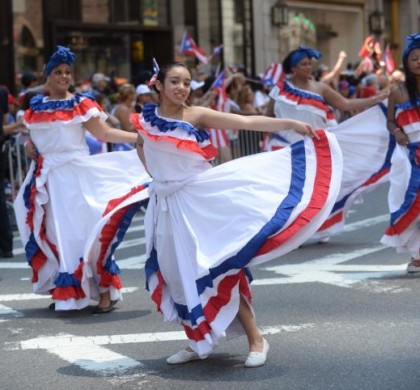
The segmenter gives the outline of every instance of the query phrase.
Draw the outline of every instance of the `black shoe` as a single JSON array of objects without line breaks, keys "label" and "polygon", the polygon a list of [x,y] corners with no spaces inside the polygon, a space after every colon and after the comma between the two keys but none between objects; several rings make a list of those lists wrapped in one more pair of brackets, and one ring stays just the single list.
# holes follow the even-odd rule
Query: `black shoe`
[{"label": "black shoe", "polygon": [[115,306],[118,301],[119,300],[114,300],[113,302],[112,299],[108,307],[102,308],[98,306],[94,309],[92,314],[103,314],[108,313],[114,310],[115,308]]},{"label": "black shoe", "polygon": [[12,251],[0,251],[0,257],[3,258],[13,258],[14,256]]}]

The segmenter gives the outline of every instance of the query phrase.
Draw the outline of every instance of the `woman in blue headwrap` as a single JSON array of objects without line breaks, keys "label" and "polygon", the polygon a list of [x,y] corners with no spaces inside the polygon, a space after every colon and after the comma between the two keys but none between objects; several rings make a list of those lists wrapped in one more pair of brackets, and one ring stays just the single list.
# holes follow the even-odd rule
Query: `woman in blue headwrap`
[{"label": "woman in blue headwrap", "polygon": [[[321,52],[307,47],[301,46],[287,55],[283,62],[283,74],[278,84],[274,86],[270,94],[271,100],[268,107],[267,115],[279,117],[297,119],[310,123],[315,128],[327,129],[335,134],[343,154],[343,174],[340,193],[335,206],[330,216],[314,237],[321,242],[328,242],[329,236],[342,230],[344,226],[344,218],[354,200],[363,192],[374,188],[385,180],[389,162],[391,144],[389,134],[386,130],[386,118],[382,110],[378,107],[372,108],[337,125],[331,106],[342,111],[361,110],[366,109],[378,104],[387,97],[387,93],[382,93],[366,99],[350,99],[346,98],[326,84],[315,80],[313,76],[313,59],[321,59]],[[300,137],[289,131],[275,134],[268,143],[268,150],[273,150],[298,141]]]},{"label": "woman in blue headwrap", "polygon": [[391,217],[390,225],[386,230],[381,242],[387,245],[395,247],[399,253],[408,253],[412,256],[407,268],[407,273],[415,273],[420,272],[420,132],[420,32],[407,36],[406,47],[403,53],[402,58],[405,75],[405,82],[395,85],[391,91],[388,103],[388,118],[387,125],[388,129],[395,137],[397,145],[391,159],[390,186],[388,200]]},{"label": "woman in blue headwrap", "polygon": [[138,201],[147,197],[142,184],[150,180],[143,166],[139,162],[135,151],[109,153],[91,156],[85,139],[86,130],[105,142],[136,142],[136,134],[111,128],[105,123],[106,115],[91,95],[68,92],[72,82],[72,65],[77,58],[67,47],[59,46],[45,66],[46,84],[50,96],[36,95],[31,99],[30,108],[24,113],[24,121],[30,131],[31,139],[36,150],[36,157],[15,201],[15,210],[20,234],[25,247],[26,258],[33,271],[33,291],[38,294],[51,294],[54,302],[50,307],[56,310],[67,310],[82,309],[90,304],[90,299],[100,300],[95,313],[109,312],[121,297],[121,282],[118,276],[119,270],[113,259],[113,253],[128,226]]}]

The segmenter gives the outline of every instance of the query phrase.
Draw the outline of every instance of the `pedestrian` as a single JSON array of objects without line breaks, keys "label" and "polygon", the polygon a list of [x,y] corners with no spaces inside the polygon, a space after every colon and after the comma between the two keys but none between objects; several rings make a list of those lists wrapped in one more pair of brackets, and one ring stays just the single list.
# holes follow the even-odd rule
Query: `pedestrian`
[{"label": "pedestrian", "polygon": [[420,163],[419,159],[420,151],[420,33],[410,34],[406,39],[406,47],[402,55],[402,59],[405,76],[405,80],[393,86],[388,102],[388,115],[387,128],[395,137],[397,144],[391,159],[390,186],[388,199],[391,216],[390,225],[386,230],[381,242],[386,245],[395,247],[398,253],[408,253],[412,256],[407,268],[408,273],[420,273],[420,237],[419,233],[420,215]]},{"label": "pedestrian", "polygon": [[[341,190],[332,214],[314,237],[320,242],[328,241],[330,235],[339,231],[344,227],[344,218],[352,203],[363,192],[372,189],[387,179],[386,173],[389,168],[389,160],[391,144],[389,135],[385,128],[386,124],[386,118],[384,112],[377,106],[366,112],[366,109],[378,104],[388,96],[386,92],[364,99],[348,99],[325,83],[314,80],[312,61],[321,57],[321,53],[314,49],[302,46],[287,55],[283,62],[283,69],[285,73],[276,86],[270,92],[271,101],[267,109],[267,115],[282,118],[291,118],[308,122],[316,129],[326,129],[335,134],[343,154],[344,165]],[[285,131],[273,135],[267,146],[268,151],[291,144],[301,139],[300,135],[292,131]],[[341,112],[360,109],[365,111],[343,122],[338,125],[331,108],[338,108]]]},{"label": "pedestrian", "polygon": [[8,92],[6,88],[0,85],[0,258],[13,258],[13,235],[7,209],[5,191],[5,176],[7,163],[6,142],[6,136],[4,131],[4,127],[8,122],[8,114],[9,110],[8,103]]},{"label": "pedestrian", "polygon": [[143,108],[145,104],[153,102],[153,95],[154,91],[153,91],[145,84],[139,84],[136,88],[135,93],[136,91],[135,112],[140,113],[141,113]]},{"label": "pedestrian", "polygon": [[[54,303],[49,307],[56,310],[67,310],[82,309],[90,304],[90,299],[99,300],[95,313],[105,313],[111,311],[117,301],[121,299],[121,281],[118,275],[119,271],[113,256],[115,250],[129,224],[134,211],[126,198],[142,191],[141,183],[151,180],[139,162],[135,151],[108,153],[90,156],[85,137],[86,130],[99,139],[109,142],[135,142],[137,135],[109,127],[105,122],[106,116],[91,94],[69,93],[72,80],[72,65],[76,59],[74,53],[64,46],[58,46],[45,67],[46,84],[49,90],[49,96],[37,95],[31,99],[30,109],[25,112],[24,119],[31,134],[32,148],[36,148],[37,156],[33,162],[15,201],[15,211],[19,230],[25,249],[27,260],[33,271],[33,292],[39,294],[51,294]],[[123,199],[128,208],[119,210]],[[98,231],[97,226],[101,220],[103,228]]]},{"label": "pedestrian", "polygon": [[117,98],[118,104],[110,111],[120,122],[121,129],[130,132],[135,132],[134,128],[130,121],[130,115],[135,112],[136,91],[133,85],[128,83],[125,83],[119,87]]},{"label": "pedestrian", "polygon": [[[265,364],[269,347],[256,325],[249,286],[251,276],[247,267],[275,258],[292,250],[313,234],[327,216],[337,193],[340,179],[341,157],[334,137],[323,132],[315,133],[311,126],[296,120],[268,118],[263,116],[246,116],[216,111],[206,107],[186,105],[191,89],[191,73],[183,63],[170,63],[160,68],[154,87],[159,95],[159,105],[147,104],[142,113],[132,115],[133,122],[139,132],[138,154],[153,178],[149,191],[150,199],[145,218],[145,226],[147,259],[145,266],[147,287],[159,310],[167,320],[182,324],[189,341],[189,346],[167,359],[168,364],[178,364],[208,357],[226,331],[228,337],[237,331],[247,335],[250,351],[245,363],[248,368]],[[238,159],[213,167],[210,161],[216,156],[216,151],[209,141],[209,134],[200,129],[225,127],[235,129],[250,129],[270,132],[288,128],[308,137],[290,148],[271,153],[263,153]]]}]

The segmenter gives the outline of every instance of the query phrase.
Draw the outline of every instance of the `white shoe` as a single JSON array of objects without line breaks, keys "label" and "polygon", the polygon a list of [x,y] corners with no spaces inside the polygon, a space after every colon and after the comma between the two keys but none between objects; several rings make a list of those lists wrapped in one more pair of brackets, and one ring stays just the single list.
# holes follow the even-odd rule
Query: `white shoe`
[{"label": "white shoe", "polygon": [[191,361],[200,359],[199,355],[195,352],[193,351],[189,351],[185,349],[184,349],[169,357],[166,360],[168,364],[180,364],[185,363]]},{"label": "white shoe", "polygon": [[412,259],[410,263],[408,264],[407,269],[407,273],[416,273],[420,272],[420,259]]},{"label": "white shoe", "polygon": [[321,238],[318,241],[318,243],[322,244],[327,243],[330,241],[330,237],[329,236],[325,236]]},{"label": "white shoe", "polygon": [[267,355],[269,350],[269,346],[268,342],[264,339],[263,340],[263,351],[261,352],[250,352],[245,362],[245,366],[250,368],[254,367],[258,367],[264,365],[267,359]]}]

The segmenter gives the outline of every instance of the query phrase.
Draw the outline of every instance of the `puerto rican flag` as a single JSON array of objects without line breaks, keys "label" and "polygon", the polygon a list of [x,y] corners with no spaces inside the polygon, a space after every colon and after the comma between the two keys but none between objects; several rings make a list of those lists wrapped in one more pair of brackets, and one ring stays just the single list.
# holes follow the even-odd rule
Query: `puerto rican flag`
[{"label": "puerto rican flag", "polygon": [[182,38],[181,45],[181,51],[184,55],[189,56],[194,56],[200,61],[203,63],[207,64],[208,63],[208,59],[206,53],[201,49],[198,46],[190,35],[186,32],[185,32]]},{"label": "puerto rican flag", "polygon": [[150,86],[154,85],[156,81],[158,74],[159,70],[160,70],[159,66],[155,58],[153,57],[152,61],[153,63],[153,75],[149,81],[148,84]]},{"label": "puerto rican flag", "polygon": [[[230,112],[230,104],[226,90],[225,83],[225,72],[223,69],[218,75],[211,88],[212,89],[216,90],[218,94],[217,103],[214,109],[221,112]],[[214,147],[218,148],[225,147],[229,146],[229,139],[225,129],[209,129],[210,139]]]},{"label": "puerto rican flag", "polygon": [[284,73],[282,67],[282,65],[277,63],[272,63],[266,70],[262,78],[262,83],[269,86],[273,86],[277,84],[278,82],[284,78]]},{"label": "puerto rican flag", "polygon": [[227,94],[225,84],[225,72],[224,70],[220,72],[212,86],[212,89],[215,89],[218,93],[218,98],[217,105],[216,107],[217,111],[226,112],[230,112],[229,101]]}]

